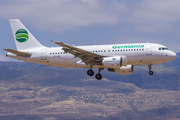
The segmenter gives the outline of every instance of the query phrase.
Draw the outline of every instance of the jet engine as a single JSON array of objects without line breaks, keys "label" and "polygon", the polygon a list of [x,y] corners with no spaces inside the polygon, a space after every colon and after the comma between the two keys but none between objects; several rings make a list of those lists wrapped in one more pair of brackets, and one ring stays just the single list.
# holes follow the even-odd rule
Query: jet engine
[{"label": "jet engine", "polygon": [[119,67],[123,66],[127,65],[128,61],[128,58],[125,56],[115,56],[111,57],[104,57],[102,61],[103,66],[107,68],[121,68]]},{"label": "jet engine", "polygon": [[128,66],[123,66],[119,68],[115,68],[111,69],[113,68],[108,68],[108,71],[115,72],[118,74],[124,74],[122,75],[132,74],[134,67],[133,65],[126,65]]}]

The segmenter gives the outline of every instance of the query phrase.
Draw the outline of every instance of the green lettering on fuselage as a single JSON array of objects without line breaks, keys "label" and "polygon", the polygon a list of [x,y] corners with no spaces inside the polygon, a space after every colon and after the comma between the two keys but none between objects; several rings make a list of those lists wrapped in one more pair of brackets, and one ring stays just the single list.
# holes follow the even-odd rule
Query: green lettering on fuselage
[{"label": "green lettering on fuselage", "polygon": [[114,49],[118,49],[127,48],[144,48],[144,45],[129,45],[119,46],[115,45],[111,47]]}]

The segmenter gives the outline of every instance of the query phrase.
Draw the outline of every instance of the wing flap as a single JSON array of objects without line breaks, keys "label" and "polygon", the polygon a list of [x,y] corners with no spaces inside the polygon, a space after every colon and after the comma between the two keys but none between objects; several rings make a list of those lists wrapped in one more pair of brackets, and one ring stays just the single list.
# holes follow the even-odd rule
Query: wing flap
[{"label": "wing flap", "polygon": [[12,53],[18,56],[26,57],[30,57],[32,55],[28,53],[27,53],[14,50],[10,49],[4,49],[4,50]]}]

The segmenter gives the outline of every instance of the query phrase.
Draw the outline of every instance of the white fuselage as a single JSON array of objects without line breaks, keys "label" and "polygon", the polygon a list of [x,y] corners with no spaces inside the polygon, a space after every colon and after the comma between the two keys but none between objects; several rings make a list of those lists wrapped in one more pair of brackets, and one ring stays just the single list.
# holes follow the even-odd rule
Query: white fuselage
[{"label": "white fuselage", "polygon": [[134,65],[143,65],[148,64],[149,72],[150,75],[153,75],[153,71],[151,71],[152,65],[153,64],[161,63],[170,61],[176,58],[176,54],[164,46],[159,44],[149,43],[122,44],[101,45],[85,46],[73,46],[66,44],[62,42],[58,42],[50,41],[62,47],[53,47],[49,48],[42,45],[31,33],[22,23],[19,19],[10,19],[10,23],[13,35],[17,50],[9,49],[3,49],[8,52],[5,56],[25,61],[41,64],[52,66],[63,67],[73,67],[90,68],[87,72],[88,76],[93,76],[94,72],[92,68],[99,68],[98,72],[95,76],[96,80],[101,80],[103,76],[99,73],[106,68],[110,72],[116,72],[117,74],[121,74],[125,75],[132,74],[133,72]]},{"label": "white fuselage", "polygon": [[[154,64],[166,62],[170,61],[174,59],[175,59],[176,55],[175,53],[169,50],[164,46],[159,44],[149,43],[138,43],[136,44],[119,44],[103,45],[83,46],[75,46],[78,48],[104,56],[124,56],[127,58],[127,62],[122,65],[137,65]],[[44,47],[40,47],[36,48],[23,50],[18,50],[23,52],[30,53],[32,57],[23,57],[17,56],[11,53],[7,53],[7,56],[13,58],[25,61],[41,64],[52,66],[63,67],[76,67],[89,68],[89,65],[84,64],[81,60],[80,58],[76,57],[76,59],[74,55],[67,53],[69,52],[65,53],[62,49],[62,47],[50,47],[52,48]],[[96,65],[92,67],[104,67],[102,66]]]}]

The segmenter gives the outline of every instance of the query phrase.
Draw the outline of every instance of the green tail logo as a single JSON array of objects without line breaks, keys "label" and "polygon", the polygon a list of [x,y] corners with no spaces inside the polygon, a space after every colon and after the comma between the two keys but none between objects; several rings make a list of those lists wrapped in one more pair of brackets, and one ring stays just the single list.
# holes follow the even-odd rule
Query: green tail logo
[{"label": "green tail logo", "polygon": [[15,36],[16,34],[16,39],[17,41],[23,43],[21,42],[25,42],[29,39],[28,32],[24,29],[20,29],[16,32]]}]

